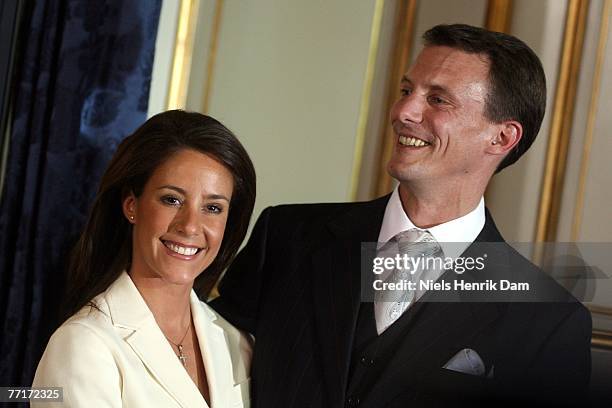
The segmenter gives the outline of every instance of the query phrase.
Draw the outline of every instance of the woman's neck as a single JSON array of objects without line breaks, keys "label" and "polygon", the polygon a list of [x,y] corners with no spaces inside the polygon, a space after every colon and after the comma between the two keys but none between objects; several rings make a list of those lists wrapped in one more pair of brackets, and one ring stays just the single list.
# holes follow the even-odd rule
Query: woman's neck
[{"label": "woman's neck", "polygon": [[168,283],[159,278],[142,278],[129,274],[132,280],[151,311],[157,323],[165,334],[171,341],[180,340],[191,323],[190,296],[192,288],[184,285],[177,285]]}]

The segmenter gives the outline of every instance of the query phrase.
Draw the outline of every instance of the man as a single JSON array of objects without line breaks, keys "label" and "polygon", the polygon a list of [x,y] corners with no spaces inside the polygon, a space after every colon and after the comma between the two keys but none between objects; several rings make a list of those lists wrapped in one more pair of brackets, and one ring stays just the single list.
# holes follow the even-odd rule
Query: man
[{"label": "man", "polygon": [[[397,141],[387,170],[400,184],[391,195],[364,203],[278,206],[264,210],[248,243],[225,276],[214,306],[235,325],[254,334],[256,341],[252,369],[252,397],[254,407],[397,407],[448,404],[487,399],[539,402],[578,401],[589,380],[591,319],[588,311],[541,271],[505,244],[482,200],[492,174],[516,161],[531,145],[539,129],[545,109],[545,77],[538,57],[519,39],[465,25],[439,25],[424,34],[424,48],[401,82],[399,97],[390,114]],[[412,242],[432,242],[439,254],[453,252],[452,242],[460,246],[450,258],[482,255],[479,243],[497,243],[487,269],[466,272],[461,277],[478,283],[500,275],[531,283],[541,291],[530,295],[529,302],[521,302],[521,295],[495,302],[460,294],[458,302],[434,301],[434,294],[391,302],[383,297],[372,303],[364,301],[361,243],[401,244],[412,233]],[[438,281],[459,276],[451,269],[434,276]],[[538,302],[539,294],[552,295],[544,301]]]}]

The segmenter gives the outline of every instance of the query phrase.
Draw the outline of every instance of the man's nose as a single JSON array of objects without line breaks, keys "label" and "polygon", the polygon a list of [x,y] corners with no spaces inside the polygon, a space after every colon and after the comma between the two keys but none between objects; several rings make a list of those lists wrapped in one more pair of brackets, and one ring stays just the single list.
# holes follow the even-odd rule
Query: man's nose
[{"label": "man's nose", "polygon": [[394,104],[393,111],[393,115],[392,119],[398,120],[402,123],[421,123],[423,119],[424,102],[423,102],[421,97],[414,93],[402,97]]}]

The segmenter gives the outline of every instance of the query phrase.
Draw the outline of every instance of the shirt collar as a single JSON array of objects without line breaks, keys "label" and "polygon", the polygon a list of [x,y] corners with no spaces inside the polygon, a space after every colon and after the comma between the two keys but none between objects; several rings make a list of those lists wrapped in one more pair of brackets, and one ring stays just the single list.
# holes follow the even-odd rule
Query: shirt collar
[{"label": "shirt collar", "polygon": [[[477,206],[470,212],[463,216],[427,229],[441,246],[444,252],[445,256],[455,258],[461,255],[464,251],[476,238],[484,226],[485,222],[485,213],[484,200],[482,196]],[[413,228],[422,229],[415,226],[403,209],[399,194],[399,185],[394,190],[387,204],[384,215],[378,239],[379,244],[385,243],[400,232]]]}]

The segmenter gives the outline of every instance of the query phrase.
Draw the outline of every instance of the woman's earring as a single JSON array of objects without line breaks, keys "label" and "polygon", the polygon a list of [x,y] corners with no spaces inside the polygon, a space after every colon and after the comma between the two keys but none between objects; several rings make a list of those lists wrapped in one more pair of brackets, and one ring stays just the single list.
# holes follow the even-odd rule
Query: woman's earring
[{"label": "woman's earring", "polygon": [[134,216],[132,215],[130,215],[129,218],[131,221],[134,221]]}]

